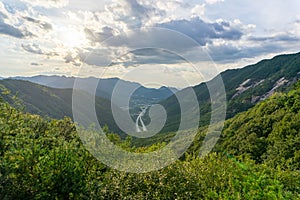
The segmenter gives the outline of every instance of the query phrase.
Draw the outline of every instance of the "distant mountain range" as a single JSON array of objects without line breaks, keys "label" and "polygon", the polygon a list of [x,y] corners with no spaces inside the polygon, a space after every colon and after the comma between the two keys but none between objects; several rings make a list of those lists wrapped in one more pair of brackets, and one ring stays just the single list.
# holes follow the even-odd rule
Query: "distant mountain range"
[{"label": "distant mountain range", "polygon": [[32,82],[38,84],[53,88],[62,89],[69,89],[73,88],[75,80],[80,82],[77,89],[89,92],[92,85],[97,85],[97,89],[95,95],[99,97],[107,99],[111,101],[112,95],[115,87],[118,83],[118,87],[122,87],[122,92],[117,95],[118,98],[113,100],[113,103],[120,107],[124,107],[128,106],[122,101],[132,89],[138,88],[132,95],[130,101],[130,107],[133,108],[139,107],[150,104],[156,103],[169,97],[178,91],[176,88],[162,87],[158,89],[152,88],[147,88],[138,83],[127,81],[122,80],[118,78],[99,79],[94,77],[84,78],[80,78],[61,76],[48,76],[38,75],[40,76],[26,77],[11,77],[11,79],[20,80],[24,80]]},{"label": "distant mountain range", "polygon": [[[226,91],[227,105],[226,119],[230,118],[241,112],[245,111],[252,107],[259,102],[267,98],[277,91],[285,91],[289,90],[291,85],[300,79],[300,53],[295,54],[277,56],[271,59],[261,61],[256,64],[244,67],[245,68],[227,70],[221,73]],[[165,107],[167,114],[167,120],[162,132],[172,132],[178,129],[180,122],[181,113],[178,101],[174,93],[178,95],[183,94],[188,88],[179,91],[173,88],[162,87],[158,89],[153,89],[144,87],[137,83],[125,81],[115,78],[108,79],[86,78],[79,79],[82,84],[76,89],[81,91],[85,95],[90,95],[89,88],[90,85],[98,84],[96,92],[96,107],[97,113],[101,113],[98,117],[101,125],[106,124],[115,132],[121,132],[114,122],[111,111],[111,100],[112,94],[117,83],[122,85],[123,90],[118,95],[118,99],[114,99],[112,105],[122,109],[123,110],[128,109],[122,100],[132,88],[138,88],[131,97],[130,102],[130,110],[133,120],[140,111],[140,107],[151,104],[158,103]],[[18,92],[18,96],[26,107],[26,111],[51,117],[60,118],[67,116],[72,117],[72,89],[75,79],[74,77],[54,76],[36,76],[34,77],[15,77],[11,79],[0,80],[0,84],[12,91],[12,95]],[[199,103],[201,117],[200,118],[200,126],[206,125],[210,122],[211,110],[210,94],[207,87],[207,83],[202,83],[191,88],[196,92]],[[150,120],[146,113],[144,121],[147,124]],[[213,83],[217,80],[215,78],[209,81]],[[189,102],[190,100],[187,96],[185,101]],[[6,99],[5,95],[1,95]],[[14,102],[11,98],[10,102]]]},{"label": "distant mountain range", "polygon": [[[245,111],[252,107],[257,103],[267,98],[277,91],[284,91],[289,89],[290,85],[296,82],[300,77],[300,53],[297,54],[281,55],[275,57],[271,59],[261,61],[256,64],[239,69],[233,69],[227,70],[221,73],[221,76],[223,80],[226,92],[227,102],[227,111],[226,118],[230,118],[241,112]],[[200,122],[200,126],[208,124],[210,119],[211,109],[210,97],[206,82],[193,87],[193,88],[198,98],[201,116]],[[165,107],[168,114],[168,118],[165,126],[163,132],[172,131],[177,131],[180,120],[180,108],[175,95],[174,95],[161,102],[160,103]],[[218,80],[216,78],[210,81],[212,84]],[[177,95],[185,91],[185,89],[178,92]]]},{"label": "distant mountain range", "polygon": [[[13,96],[15,93],[25,107],[25,111],[35,114],[61,119],[66,116],[73,118],[72,107],[72,98],[73,86],[75,81],[75,77],[55,76],[41,76],[27,77],[13,77],[6,79],[0,80],[0,84],[12,92],[10,96],[1,95],[10,103],[14,103]],[[97,85],[96,96],[96,109],[99,121],[101,125],[108,125],[112,131],[120,133],[121,131],[115,123],[113,119],[111,108],[111,99],[116,83],[123,88],[116,96],[117,98],[113,100],[112,105],[118,108],[122,113],[130,108],[130,113],[134,120],[143,106],[156,103],[170,96],[179,90],[174,88],[162,87],[158,89],[152,88],[147,88],[137,83],[122,80],[117,78],[101,79],[91,77],[89,78],[78,78],[81,84],[75,89],[81,91],[83,95],[92,95],[89,88],[93,85]],[[138,89],[131,95],[129,107],[122,101],[128,95],[129,91],[136,88]]]}]

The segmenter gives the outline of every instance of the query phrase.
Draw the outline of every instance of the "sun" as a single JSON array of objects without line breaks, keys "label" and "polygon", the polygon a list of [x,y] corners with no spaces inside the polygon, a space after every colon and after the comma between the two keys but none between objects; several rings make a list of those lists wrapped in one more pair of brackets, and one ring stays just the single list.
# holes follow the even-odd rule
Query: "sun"
[{"label": "sun", "polygon": [[86,43],[87,45],[87,40],[86,36],[84,32],[76,29],[77,28],[61,28],[59,32],[59,36],[60,41],[63,45],[64,47],[69,48],[78,48],[83,47]]}]

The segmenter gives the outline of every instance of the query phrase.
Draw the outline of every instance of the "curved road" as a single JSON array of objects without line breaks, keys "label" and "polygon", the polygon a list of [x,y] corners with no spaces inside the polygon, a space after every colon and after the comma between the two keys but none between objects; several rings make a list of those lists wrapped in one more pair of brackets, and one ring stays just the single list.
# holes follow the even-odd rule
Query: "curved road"
[{"label": "curved road", "polygon": [[[146,112],[149,106],[148,106],[141,111],[136,120],[136,132],[140,132],[144,131],[143,132],[147,131],[147,129],[142,119],[142,118]],[[142,126],[142,131],[139,126],[139,120]]]}]

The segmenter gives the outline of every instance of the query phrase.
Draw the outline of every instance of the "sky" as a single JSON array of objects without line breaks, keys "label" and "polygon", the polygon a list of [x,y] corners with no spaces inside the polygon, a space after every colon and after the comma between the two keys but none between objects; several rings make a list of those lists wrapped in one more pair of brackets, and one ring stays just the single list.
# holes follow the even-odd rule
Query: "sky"
[{"label": "sky", "polygon": [[46,75],[60,75],[82,77],[93,76],[101,78],[116,77],[141,83],[146,86],[157,86],[164,85],[181,88],[208,80],[220,72],[230,68],[239,68],[279,54],[300,52],[300,0],[188,0],[82,0],[0,0],[0,77]]}]

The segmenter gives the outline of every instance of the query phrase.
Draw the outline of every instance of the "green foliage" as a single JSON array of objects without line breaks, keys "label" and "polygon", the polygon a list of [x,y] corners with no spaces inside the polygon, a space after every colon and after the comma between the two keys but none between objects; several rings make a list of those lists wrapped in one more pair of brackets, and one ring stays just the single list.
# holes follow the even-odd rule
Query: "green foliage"
[{"label": "green foliage", "polygon": [[[195,158],[187,155],[185,160],[177,162],[161,170],[143,174],[135,174],[120,172],[107,168],[90,155],[81,144],[72,121],[68,118],[61,120],[46,120],[36,115],[23,114],[2,101],[0,105],[0,122],[1,144],[0,171],[0,199],[299,199],[299,172],[274,169],[266,165],[258,165],[248,159],[241,161],[226,157],[220,154],[211,154],[204,158]],[[130,148],[131,138],[122,141],[118,135],[110,133],[107,127],[106,129],[109,139],[125,149],[137,152],[147,152],[154,151],[165,146],[165,143],[155,144],[149,147]]]},{"label": "green foliage", "polygon": [[60,120],[46,121],[40,117],[35,115],[23,114],[12,108],[7,103],[1,103],[0,107],[1,111],[0,123],[1,143],[1,162],[0,167],[1,171],[0,175],[1,185],[0,189],[1,193],[0,198],[3,199],[46,199],[56,198],[63,199],[81,194],[84,187],[83,182],[85,178],[84,174],[86,162],[88,155],[77,138],[74,126],[69,119]]},{"label": "green foliage", "polygon": [[213,154],[205,158],[196,158],[189,161],[177,162],[170,166],[159,171],[143,174],[131,174],[114,171],[107,173],[103,181],[110,181],[101,192],[99,196],[103,195],[107,199],[111,198],[122,199],[285,199],[287,198],[296,199],[297,195],[285,190],[283,185],[277,177],[275,171],[265,166],[257,166],[249,161],[245,161],[248,166],[247,170],[243,169],[232,160],[216,154]]},{"label": "green foliage", "polygon": [[[300,78],[300,57],[300,53],[297,54],[281,55],[268,60],[262,60],[256,64],[237,69],[231,69],[221,73],[226,92],[227,100],[227,106],[226,119],[232,118],[237,114],[255,106],[257,102],[252,102],[252,97],[261,97],[269,92],[275,86],[277,81],[282,78],[289,80],[289,84],[280,87],[275,91],[286,91],[290,90],[290,84],[296,82],[296,80]],[[211,101],[209,91],[205,82],[193,87],[193,88],[198,98],[199,106],[201,111],[200,126],[208,125],[210,121],[210,116],[211,108],[210,103]],[[174,95],[160,103],[165,106],[168,116],[168,118],[165,126],[163,132],[177,131],[180,120],[180,107],[175,95]],[[237,88],[248,79],[250,79],[249,84],[255,86],[250,88],[234,98],[233,97],[237,92]],[[215,83],[217,79],[212,79],[210,83]],[[255,85],[261,81],[261,84]]]},{"label": "green foliage", "polygon": [[[105,166],[98,161],[86,151],[79,138],[72,120],[68,118],[58,120],[44,119],[38,115],[24,114],[0,99],[0,199],[300,199],[300,173],[299,169],[300,157],[299,129],[300,119],[299,110],[300,84],[298,83],[290,93],[284,94],[278,93],[268,100],[263,102],[246,112],[240,114],[226,122],[222,138],[217,148],[221,153],[212,153],[204,158],[193,156],[192,152],[197,152],[205,135],[206,127],[200,129],[195,141],[184,158],[161,170],[142,174],[135,174],[116,171]],[[154,151],[165,146],[166,142],[154,143],[147,147],[133,147],[131,137],[123,141],[119,135],[110,132],[106,125],[104,130],[110,140],[127,151],[142,153]],[[160,135],[155,139],[163,138],[167,141],[172,133],[166,136]]]},{"label": "green foliage", "polygon": [[[0,97],[12,105],[16,108],[20,108],[27,112],[40,115],[44,117],[49,117],[57,119],[63,119],[64,117],[68,117],[73,118],[72,107],[72,89],[59,89],[51,88],[26,81],[8,79],[4,80],[0,80]],[[102,126],[107,125],[115,132],[122,133],[118,127],[115,123],[112,114],[111,109],[111,102],[108,100],[99,97],[95,97],[95,106],[97,114],[99,121]],[[90,95],[87,93],[82,91],[82,95]]]},{"label": "green foliage", "polygon": [[278,166],[295,170],[299,170],[300,168],[299,162],[300,142],[300,137],[299,133],[300,127],[300,85],[298,83],[293,90],[286,94],[281,93],[277,93],[267,100],[259,104],[245,113],[241,113],[226,122],[219,148],[224,149],[234,155],[247,155],[252,159],[260,163],[265,163],[271,166]]}]

